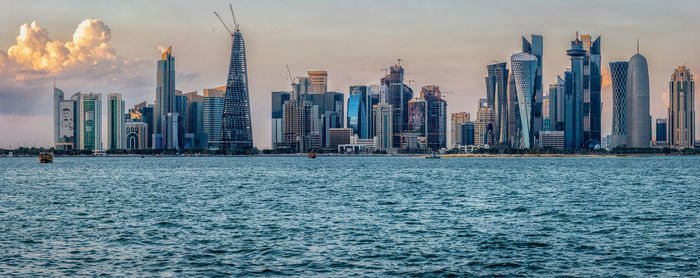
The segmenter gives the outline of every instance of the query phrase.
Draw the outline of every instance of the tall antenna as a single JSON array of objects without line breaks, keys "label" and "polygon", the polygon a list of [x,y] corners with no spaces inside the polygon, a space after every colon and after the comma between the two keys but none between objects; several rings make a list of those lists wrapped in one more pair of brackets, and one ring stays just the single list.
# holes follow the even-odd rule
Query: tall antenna
[{"label": "tall antenna", "polygon": [[639,40],[637,37],[637,54],[639,54]]},{"label": "tall antenna", "polygon": [[239,26],[236,19],[235,14],[234,12],[231,4],[229,4],[231,15],[232,13],[232,17],[234,22],[234,31],[238,32],[239,30]]}]

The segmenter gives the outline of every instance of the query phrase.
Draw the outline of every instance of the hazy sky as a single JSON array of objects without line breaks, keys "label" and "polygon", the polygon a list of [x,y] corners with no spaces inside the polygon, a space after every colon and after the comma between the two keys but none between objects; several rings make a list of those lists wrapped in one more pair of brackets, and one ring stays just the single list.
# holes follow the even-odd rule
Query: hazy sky
[{"label": "hazy sky", "polygon": [[[700,27],[700,1],[368,1],[260,1],[27,1],[3,0],[4,8],[0,13],[0,146],[52,146],[52,87],[55,74],[57,86],[69,96],[78,91],[103,93],[103,103],[107,93],[122,92],[128,108],[142,101],[154,102],[155,96],[155,71],[161,48],[171,45],[176,58],[177,88],[186,92],[219,86],[225,83],[230,52],[230,38],[211,12],[216,10],[229,22],[228,2],[232,3],[246,42],[253,120],[254,144],[261,148],[270,147],[270,91],[289,90],[289,82],[284,65],[289,65],[293,75],[301,75],[312,69],[328,70],[329,89],[347,94],[349,85],[378,83],[385,68],[403,58],[407,80],[414,80],[413,88],[417,93],[422,85],[435,84],[447,93],[448,113],[466,111],[476,118],[477,99],[485,97],[486,65],[492,61],[507,61],[512,54],[520,51],[520,37],[538,33],[544,36],[544,87],[567,68],[569,61],[565,54],[576,31],[601,36],[603,66],[614,60],[626,60],[635,53],[636,39],[640,38],[641,52],[649,62],[652,118],[666,117],[668,82],[675,66],[686,64],[696,76],[700,73],[699,37],[696,30]],[[603,89],[603,134],[610,134],[612,101],[609,85]]]}]

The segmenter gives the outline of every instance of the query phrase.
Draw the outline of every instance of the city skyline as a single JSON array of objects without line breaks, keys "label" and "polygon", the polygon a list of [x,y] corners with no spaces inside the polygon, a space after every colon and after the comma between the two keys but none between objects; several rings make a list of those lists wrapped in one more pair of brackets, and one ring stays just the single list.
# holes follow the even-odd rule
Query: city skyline
[{"label": "city skyline", "polygon": [[[254,145],[260,148],[270,147],[270,92],[289,90],[289,82],[284,65],[289,63],[294,75],[301,75],[308,70],[327,70],[328,91],[341,92],[347,100],[350,85],[373,85],[384,75],[382,71],[401,57],[407,80],[416,80],[411,86],[414,92],[426,85],[435,84],[443,90],[458,93],[447,96],[447,114],[464,111],[476,115],[478,99],[486,97],[485,79],[490,61],[505,61],[520,49],[520,37],[538,33],[544,37],[544,62],[543,85],[551,83],[569,64],[565,53],[574,31],[602,36],[603,94],[602,135],[610,135],[613,107],[608,62],[629,59],[635,52],[636,37],[640,38],[642,52],[649,62],[651,115],[653,119],[666,117],[668,96],[668,72],[685,63],[691,71],[700,68],[700,58],[692,52],[693,40],[682,36],[693,31],[692,27],[681,27],[665,22],[669,19],[660,11],[655,17],[652,11],[668,9],[662,4],[641,5],[620,13],[621,19],[612,20],[611,12],[601,9],[589,19],[575,19],[551,28],[542,19],[551,9],[571,6],[565,3],[542,1],[527,7],[534,12],[533,19],[510,30],[503,30],[522,16],[512,12],[496,16],[504,23],[487,25],[468,16],[478,10],[490,15],[495,7],[472,3],[441,2],[432,4],[409,2],[396,13],[379,14],[380,7],[391,4],[362,2],[357,5],[341,2],[334,8],[324,4],[307,11],[286,1],[269,4],[232,2],[247,44]],[[188,10],[185,1],[168,9],[156,10],[159,2],[138,5],[144,8],[138,11],[126,5],[116,8],[113,15],[96,8],[106,3],[90,4],[64,1],[56,11],[48,11],[48,2],[32,3],[1,19],[0,56],[0,128],[8,132],[0,138],[0,147],[18,146],[52,146],[52,122],[51,104],[54,74],[59,88],[68,96],[76,92],[101,94],[122,93],[127,108],[144,101],[151,103],[155,100],[155,65],[164,47],[173,44],[173,56],[177,57],[176,69],[177,89],[187,92],[225,85],[230,43],[223,29],[210,12],[226,8],[220,3],[206,3]],[[32,59],[14,61],[11,47],[17,44],[18,26],[28,23],[26,37],[64,42],[72,40],[73,46],[95,47],[86,51],[96,63],[92,66],[70,61],[55,67],[33,63]],[[326,8],[349,15],[359,10],[368,13],[365,22],[350,24],[326,15],[311,16],[313,10]],[[138,18],[151,10],[165,18],[158,23]],[[403,13],[409,16],[401,26],[389,20]],[[690,21],[686,26],[700,26],[700,20],[685,16],[678,20]],[[301,14],[292,16],[281,13],[286,8]],[[624,2],[605,4],[610,7],[626,7]],[[128,22],[123,18],[133,13],[138,19]],[[177,25],[177,21],[193,22],[192,26]],[[139,22],[148,26],[143,29],[133,29]],[[682,42],[672,45],[664,44],[669,40]],[[32,16],[37,11],[44,11],[41,17]],[[167,24],[175,24],[178,28],[166,28]],[[523,3],[510,2],[515,8]],[[592,8],[583,6],[583,13]],[[562,19],[560,14],[551,17]]]}]

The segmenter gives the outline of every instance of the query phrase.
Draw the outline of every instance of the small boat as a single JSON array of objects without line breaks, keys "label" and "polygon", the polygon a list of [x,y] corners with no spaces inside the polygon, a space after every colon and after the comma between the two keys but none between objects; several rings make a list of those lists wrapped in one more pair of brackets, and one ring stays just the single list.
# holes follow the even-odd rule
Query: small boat
[{"label": "small boat", "polygon": [[311,159],[315,159],[317,156],[315,152],[315,151],[312,150],[312,151],[307,154],[307,157]]},{"label": "small boat", "polygon": [[441,157],[437,155],[434,154],[430,156],[427,156],[424,158],[429,159],[440,159]]},{"label": "small boat", "polygon": [[39,159],[40,163],[52,163],[53,161],[53,155],[49,153],[40,153],[39,155]]}]

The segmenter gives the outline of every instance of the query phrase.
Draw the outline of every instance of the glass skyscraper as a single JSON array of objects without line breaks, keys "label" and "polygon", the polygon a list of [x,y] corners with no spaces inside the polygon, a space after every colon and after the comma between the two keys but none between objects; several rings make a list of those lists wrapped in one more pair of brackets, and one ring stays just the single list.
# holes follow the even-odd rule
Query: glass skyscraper
[{"label": "glass skyscraper", "polygon": [[583,133],[584,129],[583,96],[584,81],[583,74],[583,62],[586,51],[583,47],[583,42],[580,41],[577,34],[576,39],[571,42],[571,49],[567,50],[567,55],[571,57],[571,71],[565,74],[565,101],[566,103],[564,111],[565,115],[565,148],[582,148],[585,143]]},{"label": "glass skyscraper", "polygon": [[[533,35],[531,37],[531,41],[529,41],[524,37],[522,37],[522,52],[534,55],[537,59],[537,66],[534,75],[535,75],[533,83],[534,87],[533,98],[532,96],[533,104],[530,112],[531,122],[531,137],[535,140],[539,137],[539,132],[543,130],[543,113],[542,109],[543,97],[543,81],[542,77],[543,69],[543,37],[540,35]],[[536,144],[536,141],[530,141],[531,144]]]},{"label": "glass skyscraper", "polygon": [[660,119],[656,119],[656,123],[655,127],[656,133],[655,140],[657,143],[660,142],[665,142],[668,140],[667,135],[667,130],[668,125],[667,124],[667,120],[663,118],[658,118]]},{"label": "glass skyscraper", "polygon": [[381,84],[387,87],[387,104],[392,105],[392,128],[393,136],[392,140],[393,148],[399,149],[401,141],[400,136],[401,132],[408,129],[408,101],[413,98],[413,93],[412,89],[404,84],[404,70],[402,66],[397,64],[390,67],[390,73],[381,79]]},{"label": "glass skyscraper", "polygon": [[600,143],[601,137],[601,58],[600,35],[591,43],[591,35],[585,34],[580,36],[585,51],[586,49],[586,54],[583,59],[583,94],[584,142],[589,145],[593,141]]},{"label": "glass skyscraper", "polygon": [[234,31],[231,35],[232,42],[230,60],[223,112],[222,113],[220,142],[219,149],[253,149],[253,144],[249,96],[249,92],[245,46],[244,40],[237,23]]},{"label": "glass skyscraper", "polygon": [[507,93],[508,73],[508,69],[506,69],[506,63],[504,62],[487,65],[488,76],[484,79],[486,80],[487,100],[490,108],[494,110],[495,116],[495,122],[493,123],[494,131],[497,143],[508,141],[508,98]]},{"label": "glass skyscraper", "polygon": [[79,141],[81,150],[102,150],[102,121],[101,106],[102,108],[101,94],[89,93],[89,94],[80,94],[80,126]]},{"label": "glass skyscraper", "polygon": [[175,113],[175,59],[172,55],[172,47],[169,47],[162,55],[162,59],[157,62],[156,85],[156,99],[154,113],[154,121],[155,127],[154,132],[160,135],[155,137],[160,139],[160,142],[153,142],[153,148],[162,148],[168,145],[172,145],[172,142],[167,142],[166,130],[163,124],[167,119],[167,113]]},{"label": "glass skyscraper", "polygon": [[217,148],[219,147],[221,131],[221,121],[223,112],[225,92],[226,88],[223,86],[212,89],[204,89],[203,112],[203,127],[204,131],[207,135],[208,145],[209,148]]},{"label": "glass skyscraper", "polygon": [[627,147],[634,148],[649,148],[651,139],[651,122],[650,109],[649,86],[649,78],[647,62],[644,56],[638,53],[630,58],[628,66],[627,78],[626,109],[626,117]]},{"label": "glass skyscraper", "polygon": [[538,60],[536,56],[528,53],[523,52],[511,55],[511,70],[512,68],[515,83],[520,116],[520,148],[529,148],[533,147],[535,137],[533,133],[535,130],[533,124],[534,120],[532,113],[535,106],[535,84],[538,65]]},{"label": "glass skyscraper", "polygon": [[612,86],[612,96],[613,100],[612,113],[612,121],[611,140],[609,148],[612,149],[621,146],[626,145],[626,103],[627,81],[628,61],[619,61],[615,62],[610,62],[610,70]]},{"label": "glass skyscraper", "polygon": [[290,99],[290,93],[283,91],[279,91],[277,92],[272,92],[271,95],[271,139],[272,149],[276,148],[276,144],[284,142],[283,110],[284,103]]},{"label": "glass skyscraper", "polygon": [[359,138],[364,139],[368,138],[368,126],[367,119],[366,102],[365,93],[358,91],[352,91],[348,99],[347,118],[347,127],[352,129],[354,134],[358,135]]},{"label": "glass skyscraper", "polygon": [[122,95],[118,93],[113,93],[108,95],[108,149],[118,150],[119,149],[125,149],[126,145],[125,138],[126,133],[125,128],[125,103],[122,99]]}]

